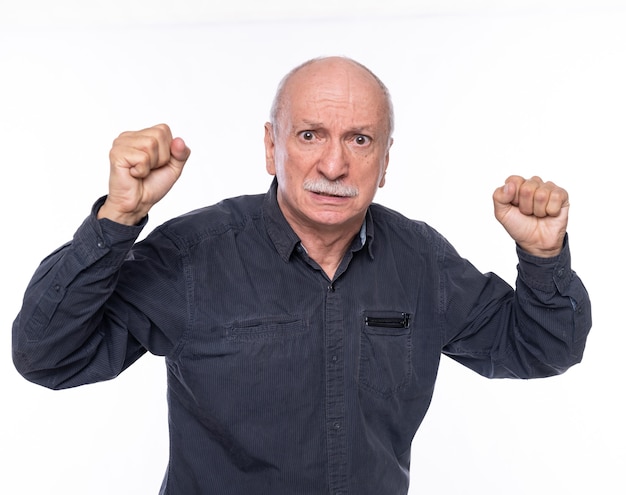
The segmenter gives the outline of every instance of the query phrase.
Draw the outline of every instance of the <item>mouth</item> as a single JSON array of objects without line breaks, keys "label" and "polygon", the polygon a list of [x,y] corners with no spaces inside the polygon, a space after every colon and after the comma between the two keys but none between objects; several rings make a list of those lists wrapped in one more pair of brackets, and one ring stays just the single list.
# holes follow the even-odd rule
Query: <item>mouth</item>
[{"label": "mouth", "polygon": [[305,190],[319,196],[331,198],[338,198],[342,199],[356,197],[359,192],[356,187],[344,184],[340,182],[333,181],[329,181],[325,179],[318,179],[316,180],[309,180],[305,181],[304,186]]},{"label": "mouth", "polygon": [[326,192],[318,191],[309,191],[318,196],[319,196],[335,198],[346,198],[351,197],[351,196],[339,194],[334,194]]}]

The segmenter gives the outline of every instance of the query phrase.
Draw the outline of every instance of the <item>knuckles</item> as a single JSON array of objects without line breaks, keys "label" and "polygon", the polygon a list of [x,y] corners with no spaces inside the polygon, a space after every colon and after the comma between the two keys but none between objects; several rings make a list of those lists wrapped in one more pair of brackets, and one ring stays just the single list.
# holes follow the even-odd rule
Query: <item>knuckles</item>
[{"label": "knuckles", "polygon": [[527,179],[517,175],[512,175],[506,179],[505,184],[512,183],[515,187],[515,194],[510,203],[519,208],[520,212],[526,215],[534,215],[539,217],[552,216],[558,215],[562,207],[569,205],[567,191],[550,181],[543,181],[539,176],[533,176]]},{"label": "knuckles", "polygon": [[160,166],[169,160],[169,154],[172,137],[170,129],[166,124],[158,124],[158,125],[145,129],[137,131],[126,131],[121,133],[113,142],[109,155],[112,164],[120,164],[124,163],[142,169],[147,166],[148,169]]}]

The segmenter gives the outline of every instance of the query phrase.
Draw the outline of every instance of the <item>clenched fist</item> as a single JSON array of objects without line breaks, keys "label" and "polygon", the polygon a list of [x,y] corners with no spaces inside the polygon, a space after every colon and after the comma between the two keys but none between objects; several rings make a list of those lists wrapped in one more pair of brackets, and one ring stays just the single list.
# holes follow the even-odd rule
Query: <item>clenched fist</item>
[{"label": "clenched fist", "polygon": [[122,133],[114,142],[109,155],[110,162],[109,192],[105,202],[98,213],[98,218],[105,218],[128,225],[134,225],[144,218],[153,205],[163,198],[178,179],[190,154],[190,150],[181,138],[173,138],[170,128],[165,123],[142,130]]},{"label": "clenched fist", "polygon": [[562,248],[567,228],[569,207],[569,199],[567,191],[551,182],[544,182],[539,176],[526,179],[519,176],[511,176],[505,181],[505,185],[496,189],[493,195],[494,208],[495,216],[520,247],[531,254],[541,257],[549,257],[558,255]]}]

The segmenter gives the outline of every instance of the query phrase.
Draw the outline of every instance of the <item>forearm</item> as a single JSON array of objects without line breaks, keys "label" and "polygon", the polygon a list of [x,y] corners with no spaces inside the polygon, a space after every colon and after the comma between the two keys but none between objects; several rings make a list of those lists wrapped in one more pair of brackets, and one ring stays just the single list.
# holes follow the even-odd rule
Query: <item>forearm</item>
[{"label": "forearm", "polygon": [[591,306],[588,294],[581,280],[571,268],[569,247],[567,243],[560,255],[554,260],[528,256],[521,253],[516,288],[516,300],[514,324],[515,334],[509,345],[509,355],[527,356],[526,361],[538,367],[544,366],[547,374],[559,374],[581,361],[587,336],[591,327]]},{"label": "forearm", "polygon": [[117,374],[143,351],[127,332],[115,328],[118,318],[111,318],[107,306],[114,291],[119,270],[140,229],[110,224],[104,226],[94,218],[98,203],[92,214],[77,231],[72,241],[45,259],[37,269],[26,291],[22,308],[13,325],[13,358],[18,371],[29,380],[51,388],[63,388],[111,378]]},{"label": "forearm", "polygon": [[[467,276],[463,289],[448,292],[449,302],[445,318],[453,333],[447,337],[444,348],[446,354],[484,376],[491,378],[530,378],[550,376],[561,373],[581,360],[587,334],[591,326],[591,318],[589,297],[581,281],[571,269],[569,248],[566,242],[560,255],[554,258],[539,258],[520,251],[519,273],[515,291],[493,274],[485,277],[482,283],[478,277]],[[458,283],[449,287],[461,287]]]}]

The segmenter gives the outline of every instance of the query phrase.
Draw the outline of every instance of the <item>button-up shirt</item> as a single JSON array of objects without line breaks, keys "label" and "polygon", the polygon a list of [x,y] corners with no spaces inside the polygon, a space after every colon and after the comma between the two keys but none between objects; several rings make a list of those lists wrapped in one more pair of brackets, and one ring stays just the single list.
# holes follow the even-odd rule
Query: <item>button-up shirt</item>
[{"label": "button-up shirt", "polygon": [[567,240],[559,257],[540,259],[520,251],[516,291],[494,274],[481,274],[431,227],[373,203],[362,227],[331,280],[308,254],[278,208],[275,181],[267,194],[233,198],[167,222],[136,243],[142,226],[126,226],[95,218],[101,199],[70,242],[42,261],[26,292],[23,307],[14,324],[14,363],[27,379],[51,388],[64,388],[114,378],[147,351],[166,357],[171,456],[161,492],[170,495],[216,494],[258,495],[400,495],[408,492],[411,442],[429,406],[442,352],[484,376],[528,378],[558,374],[580,360],[591,321],[589,299],[581,282],[571,268]]}]

